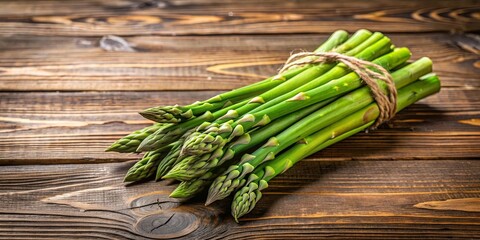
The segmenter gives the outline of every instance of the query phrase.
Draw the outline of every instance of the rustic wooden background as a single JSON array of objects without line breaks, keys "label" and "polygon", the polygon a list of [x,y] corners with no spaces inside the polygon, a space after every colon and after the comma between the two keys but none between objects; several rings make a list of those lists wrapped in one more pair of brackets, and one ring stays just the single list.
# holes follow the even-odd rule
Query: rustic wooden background
[{"label": "rustic wooden background", "polygon": [[[358,1],[346,0],[324,1],[195,0],[138,1],[118,0],[42,1],[0,1],[0,165],[0,239],[58,238],[141,239],[146,238],[225,239],[317,239],[321,238],[406,239],[480,238],[480,19],[480,1],[398,1],[384,0]],[[236,225],[229,214],[228,200],[209,207],[203,206],[201,197],[185,205],[166,196],[176,186],[170,182],[148,183],[126,186],[122,182],[123,174],[138,156],[102,152],[111,142],[129,132],[148,125],[136,112],[148,106],[179,103],[185,104],[208,97],[216,93],[254,82],[274,73],[292,49],[312,49],[336,29],[354,31],[361,28],[387,33],[397,45],[410,47],[415,57],[430,56],[444,86],[441,93],[415,104],[398,115],[390,126],[368,134],[360,134],[305,160],[274,181],[255,210]]]}]

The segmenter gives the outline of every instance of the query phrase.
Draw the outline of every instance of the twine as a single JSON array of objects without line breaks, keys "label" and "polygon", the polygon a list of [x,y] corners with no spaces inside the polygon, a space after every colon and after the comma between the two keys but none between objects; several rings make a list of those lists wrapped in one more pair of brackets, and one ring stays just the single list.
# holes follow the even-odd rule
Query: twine
[{"label": "twine", "polygon": [[[359,76],[370,89],[373,97],[377,103],[379,110],[379,116],[370,129],[375,129],[383,123],[389,120],[394,116],[396,111],[397,91],[390,73],[380,65],[353,57],[333,52],[299,52],[291,55],[279,72],[279,75],[292,67],[315,63],[334,62],[340,62],[344,64]],[[384,93],[376,80],[378,79],[386,83],[388,91],[388,93]]]}]

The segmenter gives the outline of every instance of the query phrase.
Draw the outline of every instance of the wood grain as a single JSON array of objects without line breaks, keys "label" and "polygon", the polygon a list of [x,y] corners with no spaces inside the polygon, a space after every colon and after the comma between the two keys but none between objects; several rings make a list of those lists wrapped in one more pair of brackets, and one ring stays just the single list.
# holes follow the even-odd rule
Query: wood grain
[{"label": "wood grain", "polygon": [[381,0],[362,2],[343,0],[333,2],[325,1],[282,1],[266,0],[260,4],[255,0],[233,1],[174,1],[128,1],[124,0],[104,1],[89,0],[85,1],[60,1],[27,1],[3,2],[0,12],[0,34],[60,35],[77,36],[100,36],[109,34],[122,35],[198,35],[221,34],[251,34],[266,33],[270,34],[295,33],[328,33],[342,27],[352,31],[360,27],[382,32],[421,32],[444,31],[474,31],[480,29],[479,7],[477,1],[413,1],[397,1]]},{"label": "wood grain", "polygon": [[[13,166],[3,167],[0,177],[0,199],[3,203],[0,207],[0,238],[4,239],[16,237],[57,238],[141,239],[146,238],[217,239],[271,239],[288,237],[294,239],[313,239],[322,237],[337,238],[382,239],[428,238],[441,239],[452,237],[457,238],[480,238],[480,216],[478,212],[457,211],[455,206],[472,205],[480,199],[480,161],[467,160],[423,161],[378,161],[324,162],[312,158],[300,163],[273,181],[255,210],[241,221],[240,225],[234,223],[228,212],[229,200],[204,208],[202,197],[185,204],[166,196],[176,185],[166,182],[150,182],[127,186],[120,182],[129,163],[35,166]],[[450,209],[435,208],[423,209],[416,206],[432,201],[449,201]]]},{"label": "wood grain", "polygon": [[[359,1],[193,0],[95,0],[75,1],[71,0],[9,1],[0,0],[0,166],[0,239],[312,239],[480,239],[480,37],[480,2],[472,0],[450,1],[395,1],[385,0]],[[302,161],[286,173],[273,180],[255,209],[237,225],[229,215],[230,198],[205,208],[202,196],[185,203],[167,196],[176,184],[168,181],[126,185],[122,183],[123,175],[139,155],[102,152],[110,143],[131,131],[152,124],[137,114],[139,110],[156,105],[185,104],[206,98],[220,92],[252,83],[275,73],[292,49],[313,49],[331,33],[340,28],[352,31],[363,28],[386,33],[396,45],[410,47],[414,59],[429,56],[442,82],[442,92],[401,111],[389,125],[367,134],[359,134]]]},{"label": "wood grain", "polygon": [[[225,90],[243,86],[273,75],[294,49],[313,49],[326,39],[327,35],[244,36],[162,37],[126,37],[125,40],[136,52],[117,52],[105,51],[99,44],[100,38],[78,37],[34,37],[13,35],[0,38],[0,90],[9,91],[61,91],[104,90],[127,91],[140,90],[144,91],[163,90]],[[434,70],[440,75],[444,88],[452,87],[470,89],[478,89],[480,84],[477,80],[480,75],[479,56],[457,46],[457,42],[465,38],[460,35],[436,34],[416,34],[414,38],[409,34],[388,34],[396,45],[409,47],[413,53],[413,60],[428,55],[434,62]],[[468,46],[469,42],[462,42],[462,46]],[[469,46],[476,47],[471,42]]]},{"label": "wood grain", "polygon": [[[204,99],[219,92],[209,91],[198,91],[194,92],[73,92],[51,93],[46,92],[30,93],[0,93],[0,164],[61,163],[126,161],[140,158],[134,154],[120,154],[103,152],[112,142],[134,130],[147,126],[151,123],[137,114],[139,110],[156,105],[187,104],[196,100]],[[328,148],[325,155],[330,160],[419,159],[443,159],[447,158],[468,159],[480,159],[480,133],[478,125],[469,123],[480,119],[480,97],[478,90],[467,90],[444,88],[441,93],[418,103],[401,112],[390,125],[368,134],[362,134],[348,139],[336,147]],[[342,148],[346,151],[336,151]]]},{"label": "wood grain", "polygon": [[420,208],[438,210],[452,210],[459,211],[476,212],[480,212],[480,198],[465,198],[461,199],[450,199],[442,201],[433,201],[420,203],[415,205],[415,207]]}]

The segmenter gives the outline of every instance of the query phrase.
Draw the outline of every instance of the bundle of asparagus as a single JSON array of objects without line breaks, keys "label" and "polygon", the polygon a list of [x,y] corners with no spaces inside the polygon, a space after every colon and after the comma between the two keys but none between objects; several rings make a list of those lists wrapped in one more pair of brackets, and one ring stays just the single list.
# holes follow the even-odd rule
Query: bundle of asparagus
[{"label": "bundle of asparagus", "polygon": [[[127,173],[125,181],[129,182],[151,178],[160,179],[174,179],[182,181],[170,196],[177,198],[191,198],[209,187],[206,204],[225,198],[235,191],[231,214],[237,219],[252,210],[261,197],[261,191],[268,187],[268,181],[282,173],[304,158],[352,135],[369,128],[383,113],[369,86],[364,86],[364,80],[345,63],[331,62],[313,63],[318,57],[312,55],[300,60],[304,63],[257,83],[215,96],[209,99],[183,106],[160,106],[147,109],[140,113],[145,118],[155,121],[153,125],[134,132],[115,142],[107,151],[126,152],[147,152]],[[407,64],[411,54],[407,48],[395,48],[389,38],[378,32],[372,33],[367,30],[359,30],[350,37],[347,32],[340,30],[332,34],[314,53],[332,52],[371,62],[388,71],[393,82],[388,90],[388,83],[378,80],[376,90],[385,95],[397,88],[396,108],[397,112],[421,99],[440,91],[439,77],[432,73],[432,61],[426,57]],[[373,71],[380,70],[369,67]]]}]

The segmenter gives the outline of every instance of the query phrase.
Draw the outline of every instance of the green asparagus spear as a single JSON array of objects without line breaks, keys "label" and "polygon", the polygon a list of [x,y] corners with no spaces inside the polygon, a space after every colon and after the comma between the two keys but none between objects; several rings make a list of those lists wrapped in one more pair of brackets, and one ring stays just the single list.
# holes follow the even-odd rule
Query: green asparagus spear
[{"label": "green asparagus spear", "polygon": [[148,152],[144,155],[142,159],[132,166],[128,171],[124,179],[125,182],[132,182],[142,180],[150,177],[154,175],[158,166],[160,162],[166,155],[169,151],[172,146],[170,145],[167,147],[158,149],[152,152]]},{"label": "green asparagus spear", "polygon": [[113,143],[110,147],[105,150],[108,151],[112,151],[124,153],[135,152],[142,141],[149,136],[160,129],[168,128],[172,124],[157,123],[139,130],[135,131]]},{"label": "green asparagus spear", "polygon": [[[163,123],[178,123],[188,121],[188,120],[201,115],[208,111],[213,111],[221,109],[227,107],[244,100],[249,99],[268,90],[274,86],[265,85],[258,89],[258,90],[246,93],[245,95],[234,98],[216,102],[197,102],[190,105],[182,106],[177,105],[171,106],[159,106],[146,109],[138,113],[145,118],[156,122]],[[271,80],[270,82],[279,84],[283,81],[275,80],[277,81]],[[268,86],[269,88],[265,88]]]}]

